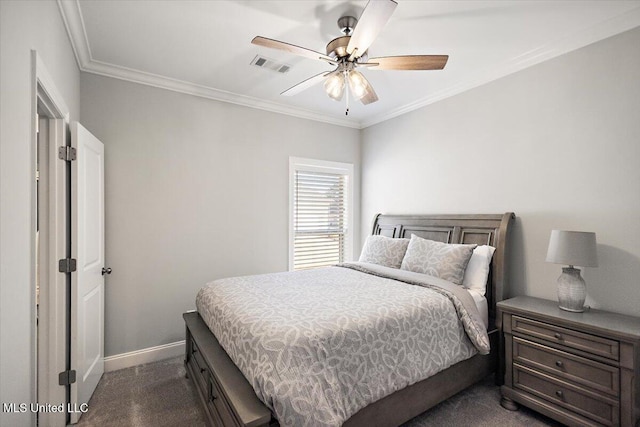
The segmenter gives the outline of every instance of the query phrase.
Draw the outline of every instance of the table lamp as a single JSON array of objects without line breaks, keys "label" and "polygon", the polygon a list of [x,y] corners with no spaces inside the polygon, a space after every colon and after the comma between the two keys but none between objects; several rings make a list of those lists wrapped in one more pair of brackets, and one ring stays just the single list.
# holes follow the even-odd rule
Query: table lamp
[{"label": "table lamp", "polygon": [[583,312],[586,295],[586,287],[585,282],[581,275],[581,270],[573,266],[590,267],[597,267],[596,235],[592,232],[584,232],[552,230],[550,238],[546,261],[569,266],[562,269],[562,273],[558,279],[558,300],[560,309],[572,312]]}]

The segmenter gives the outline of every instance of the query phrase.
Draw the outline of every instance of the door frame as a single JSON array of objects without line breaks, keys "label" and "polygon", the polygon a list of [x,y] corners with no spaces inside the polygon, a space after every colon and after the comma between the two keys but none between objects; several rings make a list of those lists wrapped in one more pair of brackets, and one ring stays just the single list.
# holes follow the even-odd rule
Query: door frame
[{"label": "door frame", "polygon": [[[38,413],[39,425],[62,426],[66,425],[67,415],[68,387],[58,385],[58,374],[67,369],[68,360],[67,339],[67,275],[58,273],[58,260],[66,258],[69,247],[67,218],[68,212],[66,203],[68,190],[67,185],[67,164],[57,158],[57,146],[67,145],[67,130],[69,123],[69,110],[46,67],[36,51],[31,50],[31,83],[32,87],[31,108],[31,169],[33,178],[31,188],[31,318],[31,332],[32,402],[47,403],[54,405],[64,404],[66,410],[62,413],[50,412]],[[49,119],[47,157],[47,175],[44,179],[48,196],[47,216],[46,221],[47,238],[41,241],[47,246],[42,260],[36,266],[36,231],[38,199],[35,177],[37,168],[38,138],[38,106]],[[40,302],[41,314],[38,319],[35,279],[38,273],[49,283],[41,283]]]}]

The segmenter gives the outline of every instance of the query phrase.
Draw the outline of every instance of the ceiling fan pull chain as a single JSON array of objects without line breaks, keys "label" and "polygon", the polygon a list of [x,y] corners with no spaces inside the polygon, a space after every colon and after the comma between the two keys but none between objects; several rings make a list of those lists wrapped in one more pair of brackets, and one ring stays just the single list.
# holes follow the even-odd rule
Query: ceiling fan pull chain
[{"label": "ceiling fan pull chain", "polygon": [[347,84],[348,80],[348,71],[345,71],[344,74],[345,78],[346,106],[346,110],[345,115],[348,116],[349,110],[349,85]]}]

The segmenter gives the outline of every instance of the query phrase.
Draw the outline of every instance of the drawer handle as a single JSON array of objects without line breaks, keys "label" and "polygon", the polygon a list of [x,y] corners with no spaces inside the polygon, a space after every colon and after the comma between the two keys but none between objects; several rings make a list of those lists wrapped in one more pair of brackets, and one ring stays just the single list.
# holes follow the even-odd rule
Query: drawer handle
[{"label": "drawer handle", "polygon": [[208,392],[209,396],[209,400],[212,401],[216,400],[218,397],[214,387],[210,379],[208,386],[209,387]]},{"label": "drawer handle", "polygon": [[563,392],[561,390],[557,390],[555,393],[559,398],[563,398],[564,396]]},{"label": "drawer handle", "polygon": [[214,401],[217,399],[217,396],[213,394],[213,391],[211,390],[209,390],[209,401],[213,402]]},{"label": "drawer handle", "polygon": [[563,362],[559,360],[555,362],[556,366],[562,368],[563,366]]},{"label": "drawer handle", "polygon": [[554,335],[555,338],[559,340],[563,339],[562,338],[562,335],[560,333],[556,332]]}]

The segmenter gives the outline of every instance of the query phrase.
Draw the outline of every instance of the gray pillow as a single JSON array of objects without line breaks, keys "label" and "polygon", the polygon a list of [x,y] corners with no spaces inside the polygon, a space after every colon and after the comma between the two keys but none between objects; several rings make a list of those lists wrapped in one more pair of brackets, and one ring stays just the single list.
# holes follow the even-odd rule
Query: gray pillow
[{"label": "gray pillow", "polygon": [[367,237],[359,261],[371,263],[393,268],[400,268],[403,259],[409,243],[409,239],[400,239],[377,235],[372,235]]},{"label": "gray pillow", "polygon": [[464,273],[473,251],[477,245],[473,244],[450,244],[429,240],[412,235],[405,255],[401,265],[401,269],[435,276],[459,285],[463,284]]}]

